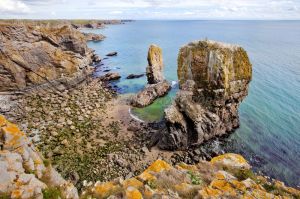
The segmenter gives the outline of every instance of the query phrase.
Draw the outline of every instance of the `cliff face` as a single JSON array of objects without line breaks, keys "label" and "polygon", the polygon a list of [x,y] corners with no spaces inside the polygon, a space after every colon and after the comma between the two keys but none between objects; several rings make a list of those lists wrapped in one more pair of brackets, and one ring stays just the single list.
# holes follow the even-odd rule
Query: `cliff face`
[{"label": "cliff face", "polygon": [[47,26],[8,24],[2,23],[0,27],[0,79],[1,83],[0,87],[0,91],[5,91],[22,89],[28,86],[40,84],[53,80],[61,78],[73,78],[86,72],[88,66],[92,61],[92,54],[93,54],[86,44],[86,39],[83,34],[69,26]]},{"label": "cliff face", "polygon": [[248,94],[248,85],[252,76],[252,67],[246,52],[242,48],[238,46],[211,41],[198,41],[200,42],[191,43],[181,48],[178,57],[178,76],[180,89],[173,104],[165,111],[165,118],[167,122],[167,128],[164,133],[163,137],[159,142],[160,148],[167,149],[173,149],[184,148],[196,144],[200,144],[204,141],[230,132],[239,126],[238,107],[241,102]]}]

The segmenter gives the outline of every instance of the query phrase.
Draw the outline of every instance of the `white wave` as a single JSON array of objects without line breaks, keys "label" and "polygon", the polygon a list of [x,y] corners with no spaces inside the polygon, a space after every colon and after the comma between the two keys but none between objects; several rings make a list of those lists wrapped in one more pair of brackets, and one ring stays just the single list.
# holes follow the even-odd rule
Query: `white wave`
[{"label": "white wave", "polygon": [[129,113],[132,118],[140,122],[144,122],[142,123],[146,122],[140,119],[136,116],[133,114],[132,115],[131,108],[129,108]]},{"label": "white wave", "polygon": [[173,87],[178,83],[176,81],[172,81],[171,84],[172,88]]}]

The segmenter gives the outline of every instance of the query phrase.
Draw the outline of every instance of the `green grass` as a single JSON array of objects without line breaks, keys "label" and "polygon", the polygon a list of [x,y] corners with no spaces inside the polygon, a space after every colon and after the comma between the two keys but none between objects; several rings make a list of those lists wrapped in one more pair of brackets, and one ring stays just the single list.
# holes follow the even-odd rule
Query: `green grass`
[{"label": "green grass", "polygon": [[43,198],[46,199],[58,199],[62,198],[61,193],[59,189],[55,187],[51,188],[48,188],[44,190],[43,191]]},{"label": "green grass", "polygon": [[192,171],[188,171],[188,175],[190,178],[193,185],[199,185],[203,182],[202,181],[198,175],[197,175]]}]

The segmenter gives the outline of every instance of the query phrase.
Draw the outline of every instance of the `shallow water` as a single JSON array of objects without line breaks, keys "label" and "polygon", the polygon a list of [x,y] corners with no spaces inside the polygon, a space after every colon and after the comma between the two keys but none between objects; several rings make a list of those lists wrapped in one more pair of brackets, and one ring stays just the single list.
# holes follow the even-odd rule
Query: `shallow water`
[{"label": "shallow water", "polygon": [[[250,159],[255,169],[282,180],[293,186],[300,186],[300,80],[300,21],[138,21],[122,25],[115,25],[99,30],[84,30],[90,32],[102,33],[108,37],[102,42],[89,42],[89,47],[95,49],[97,53],[103,57],[109,52],[117,51],[120,55],[104,60],[104,66],[118,72],[122,75],[122,79],[116,83],[121,89],[121,93],[134,93],[141,89],[146,82],[146,77],[126,81],[126,76],[132,73],[136,74],[144,73],[147,65],[147,51],[150,44],[155,43],[162,47],[165,66],[164,74],[169,81],[177,81],[177,56],[180,47],[190,41],[208,38],[214,40],[239,44],[246,49],[253,65],[253,79],[250,86],[250,91],[248,96],[241,105],[239,110],[241,125],[229,138],[227,151],[238,152]],[[175,86],[167,96],[158,100],[149,107],[142,109],[132,109],[133,113],[143,120],[153,121],[158,120],[162,117],[164,108],[170,104],[178,88]],[[98,75],[103,72],[99,71]]]}]

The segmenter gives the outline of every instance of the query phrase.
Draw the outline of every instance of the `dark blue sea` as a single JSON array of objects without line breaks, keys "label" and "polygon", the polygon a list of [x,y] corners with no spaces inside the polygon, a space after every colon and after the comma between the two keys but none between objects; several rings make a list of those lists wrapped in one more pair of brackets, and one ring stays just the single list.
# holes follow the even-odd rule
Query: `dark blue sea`
[{"label": "dark blue sea", "polygon": [[[95,49],[98,54],[103,57],[109,52],[118,51],[118,56],[104,60],[104,66],[98,70],[97,74],[102,74],[106,68],[120,73],[123,77],[116,84],[120,89],[120,93],[125,94],[134,93],[140,90],[146,83],[146,77],[127,81],[126,76],[132,73],[136,74],[144,73],[147,65],[147,52],[150,44],[158,44],[163,50],[165,68],[164,73],[166,78],[174,83],[177,81],[177,56],[180,47],[194,40],[208,39],[238,44],[245,48],[253,65],[253,76],[248,97],[242,103],[239,110],[241,125],[228,139],[228,147],[226,152],[233,152],[242,153],[254,166],[254,171],[260,171],[270,176],[282,180],[289,185],[300,186],[300,21],[135,21],[121,25],[111,25],[104,29],[92,30],[83,30],[103,34],[108,38],[101,42],[89,42],[89,47]],[[153,121],[161,120],[163,113],[163,109],[169,105],[176,92],[176,83],[171,93],[167,96],[158,100],[149,107],[142,109],[133,109],[132,112],[142,120]]]}]

